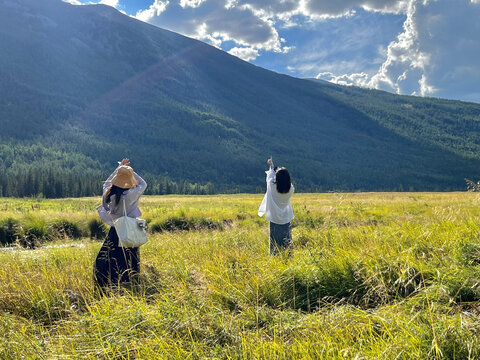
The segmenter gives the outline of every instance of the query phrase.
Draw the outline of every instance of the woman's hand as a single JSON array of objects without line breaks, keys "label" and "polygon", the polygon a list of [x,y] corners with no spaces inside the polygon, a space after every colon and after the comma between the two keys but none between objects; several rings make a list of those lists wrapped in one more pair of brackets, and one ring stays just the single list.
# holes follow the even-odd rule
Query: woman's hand
[{"label": "woman's hand", "polygon": [[272,155],[267,161],[267,163],[270,167],[271,170],[274,166],[273,163]]},{"label": "woman's hand", "polygon": [[128,158],[124,158],[120,163],[122,165],[128,165],[126,166],[130,165],[130,162]]}]

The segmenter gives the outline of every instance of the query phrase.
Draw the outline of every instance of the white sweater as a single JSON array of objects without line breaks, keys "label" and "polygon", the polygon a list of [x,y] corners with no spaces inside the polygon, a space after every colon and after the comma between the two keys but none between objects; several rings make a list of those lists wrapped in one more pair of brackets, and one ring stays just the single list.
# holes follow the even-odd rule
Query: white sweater
[{"label": "white sweater", "polygon": [[258,216],[262,216],[265,214],[266,220],[280,225],[288,223],[294,218],[293,209],[290,201],[295,187],[291,185],[289,192],[284,194],[277,192],[276,185],[274,182],[275,171],[271,169],[266,172],[266,176],[267,190],[258,211]]},{"label": "white sweater", "polygon": [[117,170],[115,170],[104,183],[103,188],[103,198],[102,196],[103,203],[97,207],[97,210],[101,219],[110,226],[113,226],[113,220],[122,216],[124,216],[123,201],[125,201],[127,216],[136,218],[142,215],[142,214],[138,207],[138,201],[148,185],[146,183],[135,171],[133,175],[137,181],[138,185],[130,189],[124,191],[118,204],[114,201],[115,197],[112,196],[109,203],[106,203],[105,198],[106,192],[111,185],[114,176]]}]

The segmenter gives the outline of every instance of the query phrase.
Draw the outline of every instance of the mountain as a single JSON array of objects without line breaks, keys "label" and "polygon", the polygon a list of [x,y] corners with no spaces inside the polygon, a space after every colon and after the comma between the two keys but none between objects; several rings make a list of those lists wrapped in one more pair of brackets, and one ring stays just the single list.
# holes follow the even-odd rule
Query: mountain
[{"label": "mountain", "polygon": [[[57,177],[70,180],[56,184],[51,196],[98,193],[100,180],[108,174],[118,159],[128,156],[138,172],[147,176],[153,186],[148,191],[163,193],[169,181],[177,186],[176,190],[212,183],[219,192],[254,191],[264,186],[265,159],[272,154],[277,164],[288,166],[298,191],[357,190],[447,190],[465,188],[464,178],[480,179],[480,104],[438,99],[395,95],[384,92],[336,85],[316,80],[294,78],[257,67],[201,42],[140,22],[104,5],[73,6],[58,0],[0,0],[0,140],[0,195],[33,194],[40,191],[37,183],[48,180],[51,186]],[[33,178],[37,187],[21,190],[31,183]],[[75,181],[89,186],[76,186]]]}]

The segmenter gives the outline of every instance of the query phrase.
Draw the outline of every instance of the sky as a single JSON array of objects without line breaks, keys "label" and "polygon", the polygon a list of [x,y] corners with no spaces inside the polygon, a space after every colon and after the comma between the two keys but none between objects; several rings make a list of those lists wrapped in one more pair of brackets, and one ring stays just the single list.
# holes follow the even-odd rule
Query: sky
[{"label": "sky", "polygon": [[261,67],[300,78],[317,78],[340,84],[380,89],[399,94],[437,97],[480,102],[480,0],[100,0],[63,0],[75,4],[100,3],[111,6],[128,15],[149,23],[205,42]]}]

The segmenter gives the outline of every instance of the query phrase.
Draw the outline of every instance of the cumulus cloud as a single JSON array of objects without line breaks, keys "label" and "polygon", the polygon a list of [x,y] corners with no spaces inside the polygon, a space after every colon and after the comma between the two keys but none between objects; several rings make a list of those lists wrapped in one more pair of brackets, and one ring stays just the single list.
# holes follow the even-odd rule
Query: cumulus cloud
[{"label": "cumulus cloud", "polygon": [[118,5],[118,0],[102,0],[98,3],[101,4],[102,4],[110,6],[116,8]]},{"label": "cumulus cloud", "polygon": [[[174,1],[156,0],[149,8],[138,12],[135,16],[141,20],[208,42],[215,46],[220,47],[224,42],[231,41],[242,48],[280,52],[285,51],[278,33],[271,20],[257,16],[251,7],[239,5],[234,1],[218,0],[186,0]],[[240,54],[246,54],[246,50],[234,50]],[[253,55],[250,50],[248,58]]]},{"label": "cumulus cloud", "polygon": [[305,0],[301,1],[295,0],[231,0],[229,1],[237,6],[241,6],[253,8],[260,14],[265,16],[286,19],[294,15],[302,15],[313,18],[325,18],[338,17],[350,14],[353,8],[362,8],[369,11],[375,11],[389,13],[400,13],[405,11],[409,0],[310,0]]},{"label": "cumulus cloud", "polygon": [[315,20],[321,18],[336,17],[351,13],[354,7],[359,7],[373,11],[378,11],[396,13],[405,7],[405,0],[344,0],[338,1],[322,0],[180,0],[155,0],[149,8],[138,11],[135,16],[139,19],[176,32],[205,41],[217,47],[221,47],[224,43],[230,41],[234,43],[234,50],[230,53],[242,55],[243,59],[254,59],[255,49],[257,55],[260,50],[269,52],[286,53],[292,48],[292,44],[286,43],[278,34],[278,23],[282,22],[283,26],[297,26],[292,17],[300,15]]},{"label": "cumulus cloud", "polygon": [[337,84],[344,85],[350,85],[354,84],[358,86],[362,86],[365,87],[369,85],[370,75],[364,72],[361,73],[345,74],[337,76],[331,72],[322,72],[317,75],[316,78],[332,82]]},{"label": "cumulus cloud", "polygon": [[180,0],[180,5],[183,9],[184,8],[188,7],[195,8],[201,5],[205,0]]},{"label": "cumulus cloud", "polygon": [[358,7],[370,11],[376,11],[390,13],[398,13],[403,11],[407,5],[407,1],[401,0],[369,0],[365,1],[353,0],[340,0],[336,1],[324,0],[305,0],[300,8],[301,12],[305,15],[313,17],[319,17],[324,18],[348,15],[353,8]]},{"label": "cumulus cloud", "polygon": [[455,98],[476,101],[480,101],[477,88],[480,81],[480,70],[478,66],[478,59],[480,55],[480,24],[478,20],[480,16],[480,6],[475,2],[468,0],[453,2],[447,0],[426,1],[411,1],[407,9],[407,18],[404,24],[404,31],[388,46],[386,58],[377,73],[370,76],[355,74],[345,74],[319,73],[316,77],[342,84],[351,84],[387,90],[402,94]]},{"label": "cumulus cloud", "polygon": [[325,18],[338,17],[350,14],[353,8],[362,8],[368,11],[374,11],[388,13],[400,13],[405,11],[409,0],[334,0],[305,0],[301,1],[295,0],[230,0],[237,6],[241,6],[250,7],[256,10],[259,14],[263,14],[266,16],[284,19],[294,15],[302,15],[313,18]]},{"label": "cumulus cloud", "polygon": [[259,55],[259,51],[256,49],[252,48],[248,48],[234,47],[228,51],[230,54],[238,57],[246,61],[248,61],[256,59]]},{"label": "cumulus cloud", "polygon": [[[478,35],[480,31],[480,0],[259,0],[155,0],[153,4],[135,14],[138,19],[202,40],[220,48],[225,47],[232,49],[228,52],[247,61],[263,58],[259,55],[269,52],[284,53],[295,47],[295,43],[281,38],[278,30],[287,28],[300,28],[309,23],[317,24],[338,19],[353,18],[359,10],[373,14],[401,14],[404,18],[403,30],[393,35],[377,50],[377,57],[368,64],[360,59],[364,54],[355,55],[355,44],[351,45],[353,58],[341,58],[340,49],[342,44],[330,44],[331,48],[318,49],[317,56],[309,59],[309,54],[300,53],[300,48],[294,49],[290,60],[295,59],[295,63],[289,63],[287,68],[300,73],[311,72],[318,68],[317,77],[343,84],[351,84],[387,90],[402,94],[431,95],[449,97],[458,92],[458,97],[479,101],[476,85],[480,80],[479,68],[477,62],[480,45]],[[323,53],[338,53],[337,59],[328,63],[321,63],[329,56]],[[118,0],[101,0],[112,3],[116,6]],[[358,40],[361,36],[351,36]]]},{"label": "cumulus cloud", "polygon": [[155,18],[160,16],[166,9],[169,4],[169,0],[155,0],[155,2],[147,9],[139,10],[135,16],[135,17],[140,20],[146,22],[152,21],[153,22]]},{"label": "cumulus cloud", "polygon": [[[399,35],[396,41],[392,42],[388,47],[386,60],[382,65],[378,73],[372,77],[369,83],[370,87],[382,88],[399,93],[417,94],[422,95],[426,95],[426,93],[420,91],[419,86],[426,67],[430,64],[431,56],[422,50],[419,39],[417,14],[418,4],[413,0],[409,6],[407,13],[407,18],[404,24],[404,32]],[[427,80],[423,78],[423,90],[433,89],[427,85]]]}]

